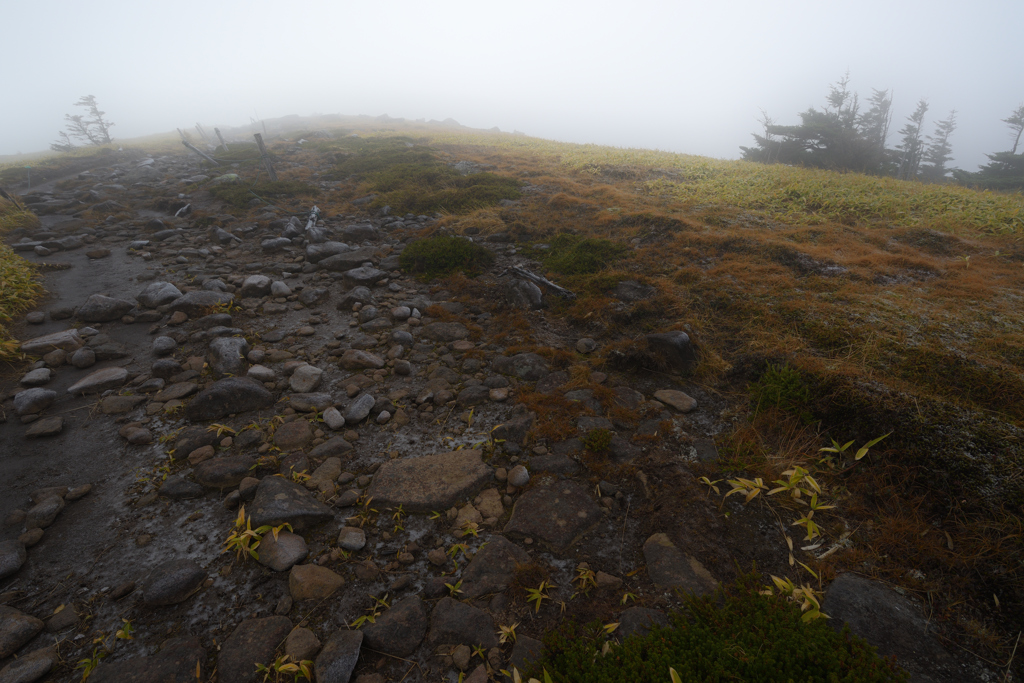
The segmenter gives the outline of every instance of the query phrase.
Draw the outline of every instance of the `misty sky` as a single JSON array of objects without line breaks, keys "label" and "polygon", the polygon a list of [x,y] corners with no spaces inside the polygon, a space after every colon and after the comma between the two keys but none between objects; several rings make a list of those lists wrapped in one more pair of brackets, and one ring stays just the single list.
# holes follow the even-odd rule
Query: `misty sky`
[{"label": "misty sky", "polygon": [[960,124],[953,137],[954,165],[973,171],[986,152],[1007,150],[1011,144],[1002,120],[1024,101],[1024,1],[782,0],[657,1],[419,1],[356,2],[181,0],[177,2],[38,0],[5,4],[0,32],[5,60],[0,155],[48,148],[79,96],[93,93],[116,125],[111,134],[125,138],[195,125],[240,125],[256,115],[269,118],[290,114],[337,113],[454,120],[470,127],[512,129],[555,140],[653,148],[725,158],[738,158],[740,145],[749,145],[762,107],[779,123],[797,123],[797,112],[822,105],[828,86],[849,69],[853,88],[865,98],[873,87],[893,89],[896,114],[889,143],[919,98],[926,97],[931,105],[926,131],[956,107]]}]

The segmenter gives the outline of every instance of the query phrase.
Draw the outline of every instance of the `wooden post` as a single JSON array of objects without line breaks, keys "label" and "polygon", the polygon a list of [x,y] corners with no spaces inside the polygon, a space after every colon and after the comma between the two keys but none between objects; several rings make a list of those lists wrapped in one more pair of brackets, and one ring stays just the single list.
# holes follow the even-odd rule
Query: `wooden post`
[{"label": "wooden post", "polygon": [[276,174],[273,168],[262,138],[261,133],[255,133],[254,137],[258,146],[261,156],[271,181],[275,183],[278,179]]},{"label": "wooden post", "polygon": [[223,147],[225,152],[228,152],[228,147],[221,133],[218,128],[214,128],[215,132],[220,142]]},{"label": "wooden post", "polygon": [[177,130],[183,142],[188,142],[188,138],[186,134],[179,128]]},{"label": "wooden post", "polygon": [[197,148],[186,140],[182,140],[182,143],[185,147],[199,155],[216,166],[220,166],[220,163]]},{"label": "wooden post", "polygon": [[205,141],[207,140],[207,136],[205,132],[199,123],[197,122],[196,124],[196,128],[200,135],[203,140]]}]

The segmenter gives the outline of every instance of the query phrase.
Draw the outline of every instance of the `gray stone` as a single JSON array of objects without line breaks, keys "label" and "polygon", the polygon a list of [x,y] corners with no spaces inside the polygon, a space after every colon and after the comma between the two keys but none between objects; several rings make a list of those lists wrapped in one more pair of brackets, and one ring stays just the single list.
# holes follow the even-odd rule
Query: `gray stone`
[{"label": "gray stone", "polygon": [[123,385],[128,380],[128,371],[122,367],[108,367],[93,372],[80,380],[67,389],[68,394],[86,394],[101,393],[109,389],[114,389]]},{"label": "gray stone", "polygon": [[56,392],[51,390],[40,388],[33,388],[22,391],[15,395],[14,400],[14,405],[15,413],[19,416],[38,413],[44,410],[48,407],[53,404],[57,396]]},{"label": "gray stone", "polygon": [[289,592],[294,601],[307,600],[320,600],[334,594],[345,582],[341,576],[329,569],[315,564],[294,565],[289,574]]},{"label": "gray stone", "polygon": [[353,224],[345,227],[342,234],[345,239],[354,242],[359,242],[370,241],[379,239],[380,235],[379,231],[370,224],[365,223],[361,224]]},{"label": "gray stone", "polygon": [[587,531],[597,524],[602,518],[601,510],[588,494],[587,490],[569,479],[549,484],[538,485],[525,493],[517,500],[510,520],[504,529],[505,533],[517,538],[532,537],[557,555],[563,554]]},{"label": "gray stone", "polygon": [[308,553],[307,545],[303,537],[285,530],[281,530],[275,539],[272,533],[265,534],[257,549],[258,561],[272,570],[280,572],[287,571],[307,557]]},{"label": "gray stone", "polygon": [[510,668],[518,669],[521,673],[526,671],[532,663],[540,659],[543,653],[543,643],[539,640],[523,635],[519,635],[516,639],[509,662]]},{"label": "gray stone", "polygon": [[52,525],[58,514],[65,508],[65,502],[63,498],[56,495],[46,497],[39,502],[27,511],[24,523],[25,528],[30,530],[37,528],[44,529]]},{"label": "gray stone", "polygon": [[272,394],[258,382],[247,378],[232,377],[219,380],[200,392],[197,396],[190,401],[185,411],[186,417],[193,421],[218,419],[230,414],[242,413],[272,406],[274,402]]},{"label": "gray stone", "polygon": [[36,636],[43,629],[44,624],[41,620],[4,605],[0,605],[0,660],[7,658]]},{"label": "gray stone", "polygon": [[342,437],[338,436],[329,439],[325,442],[315,447],[309,452],[309,456],[313,458],[332,457],[337,457],[352,450],[353,446]]},{"label": "gray stone", "polygon": [[377,261],[376,255],[377,251],[374,247],[366,247],[343,253],[336,254],[320,260],[318,264],[320,270],[344,273],[353,269],[359,268],[363,263],[368,262],[372,263]]},{"label": "gray stone", "polygon": [[313,659],[319,651],[321,647],[320,641],[312,631],[306,628],[301,627],[295,629],[287,636],[285,644],[285,654],[294,662],[299,662]]},{"label": "gray stone", "polygon": [[323,411],[323,418],[326,425],[331,429],[336,431],[342,429],[345,425],[345,420],[341,412],[332,406]]},{"label": "gray stone", "polygon": [[327,641],[314,662],[317,683],[348,683],[358,660],[364,635],[362,631],[358,630],[338,629]]},{"label": "gray stone", "polygon": [[461,576],[463,596],[468,599],[475,599],[486,594],[502,592],[510,586],[515,574],[516,565],[529,563],[530,559],[529,554],[502,536],[494,535],[489,538],[487,544],[477,552]]},{"label": "gray stone", "polygon": [[357,424],[368,417],[377,400],[370,394],[362,394],[346,408],[343,416],[346,423],[352,425]]},{"label": "gray stone", "polygon": [[188,559],[178,559],[169,561],[159,565],[152,571],[142,585],[142,599],[145,604],[151,606],[161,606],[177,604],[184,601],[199,589],[207,578],[207,572],[195,562]]},{"label": "gray stone", "polygon": [[[206,661],[206,651],[201,646],[198,638],[194,637],[173,638],[165,642],[158,653],[152,655],[118,660],[102,662],[89,677],[89,683],[184,683],[196,680],[197,665],[203,667]],[[203,679],[207,672],[203,671]]]},{"label": "gray stone", "polygon": [[0,580],[4,579],[16,573],[21,567],[27,559],[27,554],[23,545],[17,540],[0,541]]},{"label": "gray stone", "polygon": [[282,237],[271,238],[261,241],[261,247],[264,251],[269,252],[278,251],[286,247],[291,245],[291,239],[282,236]]},{"label": "gray stone", "polygon": [[217,658],[217,671],[219,683],[254,683],[261,680],[256,671],[256,664],[268,665],[273,662],[276,649],[293,628],[289,618],[282,616],[269,617],[243,620],[225,641]]},{"label": "gray stone", "polygon": [[238,486],[249,474],[254,463],[251,457],[247,455],[237,455],[210,459],[202,462],[196,466],[194,473],[195,480],[201,485],[208,488],[224,489]]},{"label": "gray stone", "polygon": [[697,401],[681,391],[664,389],[654,392],[654,398],[659,401],[674,408],[682,413],[687,413],[693,410],[697,405]]},{"label": "gray stone", "polygon": [[357,349],[346,349],[343,354],[340,363],[343,368],[347,370],[376,369],[382,369],[385,365],[385,361],[379,357],[366,351]]},{"label": "gray stone", "polygon": [[295,370],[289,380],[289,385],[292,391],[303,393],[307,393],[313,391],[320,383],[323,372],[321,369],[311,365],[304,365]]},{"label": "gray stone", "polygon": [[455,600],[449,597],[444,597],[436,605],[431,616],[430,628],[427,640],[431,647],[443,644],[458,644],[471,646],[496,647],[498,643],[493,620],[487,613],[475,607]]},{"label": "gray stone", "polygon": [[171,283],[167,282],[153,282],[143,289],[135,298],[139,304],[148,308],[155,309],[162,305],[170,303],[183,295],[181,291]]},{"label": "gray stone", "polygon": [[51,646],[36,650],[13,661],[0,670],[0,683],[32,683],[44,677],[58,662],[57,650]]},{"label": "gray stone", "polygon": [[178,500],[191,499],[200,497],[204,494],[204,489],[200,484],[190,481],[179,475],[171,475],[162,483],[159,489],[159,494],[168,498]]},{"label": "gray stone", "polygon": [[333,519],[334,515],[331,509],[319,501],[303,487],[282,477],[273,476],[262,479],[251,507],[252,522],[254,527],[262,526],[268,524],[274,526],[288,522],[296,530],[308,528]]},{"label": "gray stone", "polygon": [[383,464],[377,472],[368,491],[378,505],[395,507],[400,504],[409,512],[420,512],[450,508],[459,500],[474,494],[485,484],[493,479],[493,470],[482,461],[481,451],[472,449],[390,461]]},{"label": "gray stone", "polygon": [[647,335],[646,339],[649,351],[658,358],[665,367],[672,371],[684,373],[691,371],[696,365],[698,361],[696,352],[687,334],[681,331],[673,331],[664,333],[651,334]]},{"label": "gray stone", "polygon": [[365,304],[372,301],[373,297],[370,289],[364,286],[360,286],[352,289],[344,296],[337,306],[339,310],[350,311],[355,303]]},{"label": "gray stone", "polygon": [[192,395],[198,391],[198,385],[192,382],[179,382],[170,385],[160,391],[153,396],[153,400],[159,402],[165,402],[173,400],[180,400]]},{"label": "gray stone", "polygon": [[612,292],[612,296],[617,299],[624,302],[631,303],[647,299],[653,296],[656,292],[655,288],[630,280],[618,282]]},{"label": "gray stone", "polygon": [[524,487],[530,481],[530,476],[526,467],[520,464],[515,466],[509,471],[507,480],[508,484],[517,487]]},{"label": "gray stone", "polygon": [[460,391],[457,397],[457,405],[460,407],[470,407],[482,404],[489,400],[490,390],[485,384],[472,385]]},{"label": "gray stone", "polygon": [[20,349],[23,353],[41,356],[56,349],[61,349],[71,353],[83,346],[84,342],[77,329],[71,329],[53,333],[27,340],[21,344]]},{"label": "gray stone", "polygon": [[236,377],[244,376],[247,366],[246,356],[250,350],[248,342],[242,337],[217,337],[210,342],[208,350],[208,360],[210,368],[216,376],[221,377],[229,375]]},{"label": "gray stone", "polygon": [[157,356],[165,356],[173,352],[177,347],[177,343],[172,337],[166,336],[158,336],[153,340],[152,349],[153,354]]},{"label": "gray stone", "polygon": [[306,306],[313,306],[323,300],[329,295],[329,290],[322,288],[307,287],[300,292],[298,296],[298,301]]},{"label": "gray stone", "polygon": [[423,333],[427,338],[437,342],[442,342],[446,343],[466,339],[469,337],[469,331],[462,323],[448,322],[434,322],[427,325],[423,328]]},{"label": "gray stone", "polygon": [[287,397],[288,405],[295,410],[301,412],[318,412],[323,411],[332,405],[333,401],[331,394],[323,392],[318,392],[314,393],[297,393]]},{"label": "gray stone", "polygon": [[372,267],[366,266],[345,271],[343,275],[343,282],[347,287],[371,286],[388,277],[387,273]]},{"label": "gray stone", "polygon": [[305,253],[307,261],[315,264],[331,256],[344,253],[350,251],[349,245],[343,243],[329,240],[322,243],[307,245]]},{"label": "gray stone", "polygon": [[338,539],[338,545],[346,550],[353,551],[360,551],[366,546],[366,538],[365,533],[361,528],[355,527],[345,527],[341,529]]},{"label": "gray stone", "polygon": [[313,438],[313,432],[309,422],[307,420],[299,419],[284,424],[277,428],[274,434],[274,443],[280,450],[286,453],[304,448]]},{"label": "gray stone", "polygon": [[25,435],[28,438],[34,438],[52,436],[58,434],[62,431],[64,423],[63,417],[59,416],[53,416],[40,419],[32,423],[30,427],[26,430]]},{"label": "gray stone", "polygon": [[717,586],[717,582],[698,560],[681,552],[664,533],[656,533],[647,539],[643,548],[648,573],[653,583],[662,590],[680,589],[699,595],[713,592]]},{"label": "gray stone", "polygon": [[409,657],[418,648],[426,633],[429,623],[426,605],[420,597],[414,595],[401,600],[394,604],[371,624],[362,628],[366,645],[371,649],[396,657]]},{"label": "gray stone", "polygon": [[53,372],[50,368],[38,368],[25,374],[19,381],[22,386],[31,387],[36,387],[41,386],[49,382],[52,378]]},{"label": "gray stone", "polygon": [[135,307],[133,303],[126,300],[113,298],[98,294],[93,294],[86,301],[76,312],[76,319],[86,322],[107,322],[117,320],[127,314]]},{"label": "gray stone", "polygon": [[827,623],[839,632],[845,623],[854,634],[864,638],[877,649],[880,656],[894,656],[900,665],[910,671],[914,682],[962,681],[968,679],[934,634],[934,630],[922,615],[919,607],[883,584],[851,573],[842,573],[829,585],[820,609],[831,617]]},{"label": "gray stone", "polygon": [[270,290],[270,294],[275,297],[286,297],[292,294],[292,290],[287,285],[287,284],[281,281],[275,281],[271,283]]},{"label": "gray stone", "polygon": [[96,353],[91,349],[86,347],[82,347],[73,352],[70,358],[70,363],[77,368],[82,369],[88,368],[95,364],[96,360]]},{"label": "gray stone", "polygon": [[258,298],[270,294],[272,286],[272,281],[265,275],[256,274],[250,276],[245,279],[239,291],[239,295],[243,298]]},{"label": "gray stone", "polygon": [[183,312],[191,318],[197,318],[207,313],[210,308],[231,303],[235,297],[230,293],[200,290],[195,290],[186,293],[168,304],[163,305],[158,309],[164,313]]}]

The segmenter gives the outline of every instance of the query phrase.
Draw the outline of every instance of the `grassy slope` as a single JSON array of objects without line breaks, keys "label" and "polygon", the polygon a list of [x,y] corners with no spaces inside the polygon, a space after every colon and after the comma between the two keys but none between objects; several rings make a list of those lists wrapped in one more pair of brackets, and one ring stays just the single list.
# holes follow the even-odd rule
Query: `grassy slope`
[{"label": "grassy slope", "polygon": [[[1005,661],[1024,616],[1024,546],[1021,525],[1024,484],[1020,475],[1024,412],[1024,332],[1019,318],[1024,258],[1016,233],[1024,227],[1024,197],[959,188],[654,152],[557,143],[520,136],[401,124],[345,123],[362,138],[315,138],[308,131],[284,136],[310,140],[299,149],[292,142],[271,141],[282,182],[332,183],[314,200],[328,216],[355,212],[350,200],[378,192],[377,204],[406,197],[425,181],[440,203],[444,228],[456,233],[506,233],[540,259],[551,253],[536,246],[608,239],[623,255],[595,273],[559,266],[567,260],[549,259],[549,278],[582,294],[579,300],[551,311],[576,337],[591,336],[603,343],[602,352],[585,358],[541,343],[526,320],[509,314],[502,343],[511,349],[537,349],[581,378],[588,367],[621,367],[644,362],[643,332],[686,328],[703,351],[695,379],[735,405],[736,427],[718,439],[724,463],[708,477],[760,476],[770,482],[792,463],[813,468],[837,510],[818,514],[827,547],[848,527],[852,546],[810,565],[825,578],[850,568],[891,581],[927,597],[935,613],[993,659]],[[797,415],[773,410],[750,414],[748,386],[763,375],[768,363],[787,363],[798,371],[808,392]],[[487,192],[477,208],[462,202],[471,193],[437,168],[460,159],[484,164],[496,176],[516,180],[523,197],[513,207],[500,207]],[[855,468],[831,468],[816,461],[829,439],[865,441],[891,431],[892,435]],[[652,300],[621,307],[609,295],[621,279],[640,280],[657,290]],[[257,160],[241,148],[227,155],[247,182],[257,180]],[[299,196],[274,201],[299,212],[312,200]],[[787,516],[799,508],[779,501],[775,509]],[[540,427],[557,437],[557,418]],[[473,284],[455,280],[449,286],[472,291]]]}]

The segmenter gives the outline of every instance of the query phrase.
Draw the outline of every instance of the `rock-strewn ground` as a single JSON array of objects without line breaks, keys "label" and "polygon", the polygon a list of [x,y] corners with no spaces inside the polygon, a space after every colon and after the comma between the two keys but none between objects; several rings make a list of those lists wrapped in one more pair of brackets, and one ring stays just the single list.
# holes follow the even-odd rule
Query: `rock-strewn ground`
[{"label": "rock-strewn ground", "polygon": [[[736,505],[734,523],[726,527],[687,467],[716,456],[710,437],[732,424],[734,411],[723,398],[668,374],[579,375],[553,369],[543,355],[509,348],[504,310],[532,300],[505,297],[509,265],[529,266],[507,242],[490,243],[499,260],[467,293],[417,281],[399,270],[398,255],[435,217],[355,214],[327,217],[307,231],[306,218],[269,205],[252,220],[237,220],[203,190],[191,191],[201,170],[190,156],[121,158],[25,196],[42,218],[43,230],[13,236],[13,246],[31,259],[57,265],[45,276],[50,297],[20,330],[26,352],[43,359],[4,381],[0,446],[5,495],[0,500],[5,533],[0,545],[0,681],[79,680],[78,662],[104,653],[91,681],[195,680],[254,681],[257,665],[281,655],[314,662],[318,681],[453,680],[459,669],[479,681],[536,653],[537,640],[563,616],[621,621],[625,632],[642,629],[678,603],[673,588],[705,592],[754,560],[766,571],[786,561],[765,542],[772,524]],[[531,325],[547,346],[584,355],[597,347],[542,311],[527,312]],[[263,538],[258,560],[222,551],[242,506],[253,527],[291,525]],[[929,640],[929,659],[905,661],[921,680],[965,680],[960,666]],[[534,428],[546,396],[569,410],[564,439],[543,438]],[[651,341],[686,362],[685,336],[667,334]],[[552,585],[539,613],[525,602],[525,589]],[[499,627],[517,624],[518,643],[499,643]],[[600,429],[607,442],[589,451],[583,441]],[[595,572],[593,586],[576,582],[581,569]],[[857,601],[844,593],[843,609],[856,611]]]}]

